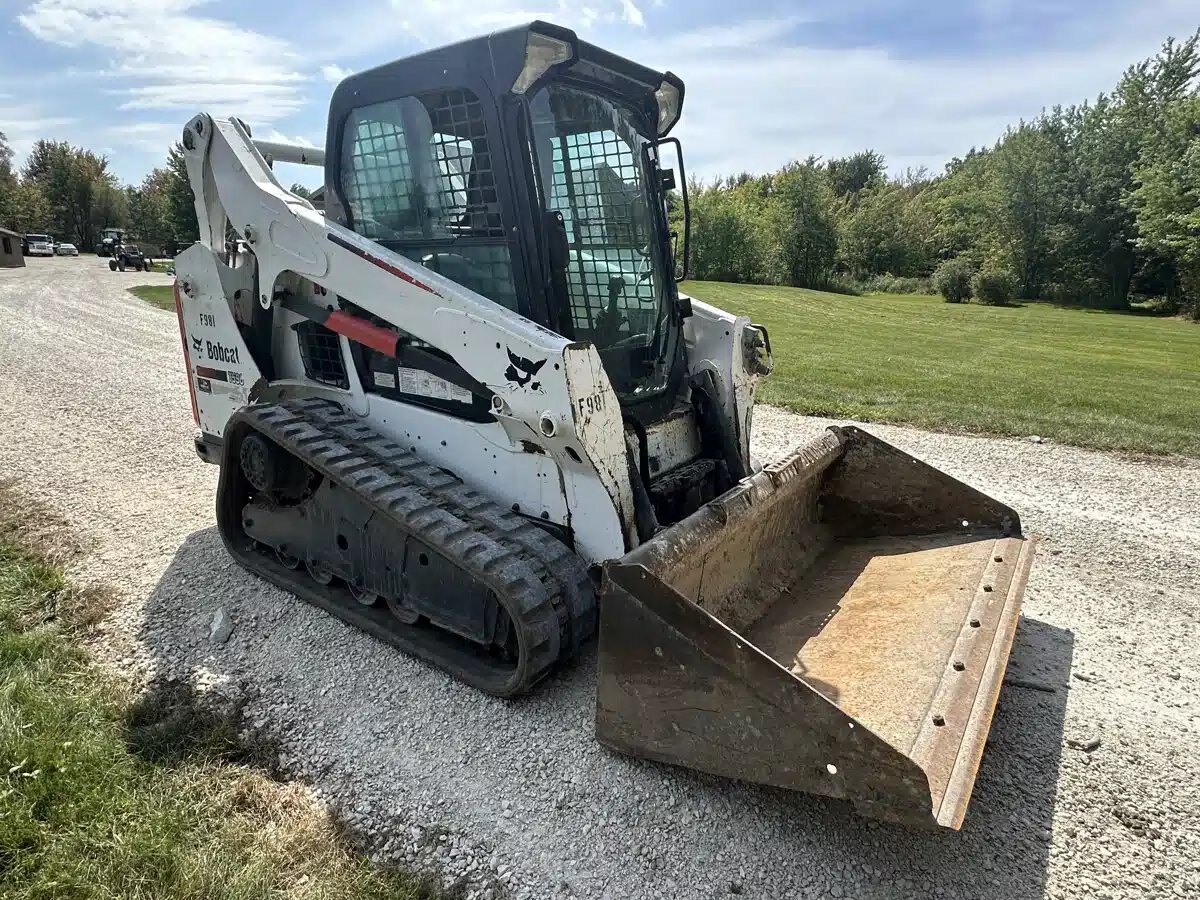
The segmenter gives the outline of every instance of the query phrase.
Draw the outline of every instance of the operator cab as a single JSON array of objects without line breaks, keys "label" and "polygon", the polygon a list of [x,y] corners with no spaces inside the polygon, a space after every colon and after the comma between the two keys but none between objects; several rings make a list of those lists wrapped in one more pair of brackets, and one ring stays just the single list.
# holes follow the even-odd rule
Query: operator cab
[{"label": "operator cab", "polygon": [[623,406],[651,407],[644,418],[657,419],[674,404],[683,368],[680,327],[689,310],[679,302],[667,208],[675,176],[660,168],[659,148],[680,115],[684,86],[674,74],[654,71],[578,39],[572,31],[540,21],[410,57],[348,78],[338,86],[331,102],[327,139],[325,190],[326,216],[571,339],[595,343]]}]

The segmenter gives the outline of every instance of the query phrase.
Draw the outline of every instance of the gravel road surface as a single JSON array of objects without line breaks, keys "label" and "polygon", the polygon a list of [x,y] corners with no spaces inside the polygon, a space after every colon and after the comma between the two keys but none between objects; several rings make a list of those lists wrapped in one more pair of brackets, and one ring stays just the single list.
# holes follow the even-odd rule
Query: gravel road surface
[{"label": "gravel road surface", "polygon": [[[1028,529],[1042,536],[1009,675],[1049,690],[1007,685],[1002,694],[964,829],[958,833],[920,833],[862,820],[842,803],[742,785],[616,756],[593,741],[594,652],[519,703],[479,695],[244,573],[226,556],[212,522],[216,471],[192,455],[190,412],[174,314],[151,308],[123,289],[137,283],[169,283],[167,276],[108,272],[104,259],[32,259],[24,269],[0,270],[0,477],[21,477],[27,490],[67,516],[95,548],[77,574],[114,585],[125,600],[99,642],[106,660],[136,678],[187,677],[247,698],[247,726],[280,741],[282,767],[303,780],[363,835],[377,857],[441,871],[449,882],[464,876],[469,896],[616,898],[839,898],[1200,897],[1200,464],[1180,461],[1137,461],[1045,443],[943,435],[876,425],[869,430],[1019,509]],[[762,459],[779,454],[827,423],[764,408],[756,416],[755,450]],[[233,631],[223,644],[209,636],[218,609],[228,615]],[[1101,745],[1090,753],[1071,746],[1094,739]]]}]

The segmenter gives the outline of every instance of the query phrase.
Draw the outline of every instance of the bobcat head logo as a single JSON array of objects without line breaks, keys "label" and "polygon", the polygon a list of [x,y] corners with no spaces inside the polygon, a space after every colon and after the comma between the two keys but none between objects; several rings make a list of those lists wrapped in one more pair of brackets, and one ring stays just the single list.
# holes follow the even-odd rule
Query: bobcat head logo
[{"label": "bobcat head logo", "polygon": [[510,349],[506,348],[510,363],[505,372],[505,378],[510,382],[521,388],[528,386],[532,390],[540,390],[540,383],[532,380],[546,363],[545,359],[535,362],[516,355]]},{"label": "bobcat head logo", "polygon": [[198,353],[201,349],[202,345],[202,339],[191,335],[191,339],[193,351]]}]

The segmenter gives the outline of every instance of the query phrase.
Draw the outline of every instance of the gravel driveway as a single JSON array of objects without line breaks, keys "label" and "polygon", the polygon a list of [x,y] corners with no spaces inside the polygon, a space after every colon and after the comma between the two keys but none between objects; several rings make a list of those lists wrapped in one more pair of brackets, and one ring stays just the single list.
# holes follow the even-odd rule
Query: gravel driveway
[{"label": "gravel driveway", "polygon": [[[212,523],[216,471],[192,455],[192,425],[175,318],[125,293],[125,285],[169,282],[167,276],[108,272],[104,259],[29,259],[26,269],[0,270],[0,476],[21,476],[27,489],[68,516],[95,547],[79,574],[115,585],[126,600],[107,627],[100,649],[109,661],[140,678],[170,673],[225,683],[248,698],[249,725],[280,741],[282,766],[307,782],[367,838],[377,855],[467,876],[470,894],[604,898],[823,897],[1104,898],[1200,896],[1200,696],[1200,466],[1193,462],[1137,461],[1044,443],[941,435],[885,426],[870,430],[1019,509],[1028,529],[1042,535],[1009,675],[1048,690],[1009,684],[1002,693],[965,826],[960,833],[919,833],[862,820],[843,803],[729,782],[613,755],[593,741],[594,652],[519,703],[502,702],[471,691],[240,571],[226,555]],[[756,415],[756,453],[778,455],[825,423],[765,408]],[[233,634],[224,644],[210,642],[209,626],[218,608],[232,616]],[[1092,753],[1069,746],[1094,738],[1102,742]]]}]

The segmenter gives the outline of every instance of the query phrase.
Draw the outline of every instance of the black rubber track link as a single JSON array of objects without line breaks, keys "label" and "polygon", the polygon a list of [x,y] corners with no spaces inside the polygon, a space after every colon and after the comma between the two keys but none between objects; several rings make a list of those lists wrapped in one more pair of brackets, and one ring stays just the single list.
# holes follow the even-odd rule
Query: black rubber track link
[{"label": "black rubber track link", "polygon": [[518,547],[528,555],[530,564],[543,566],[542,579],[551,578],[557,582],[565,608],[555,600],[563,615],[563,642],[571,654],[594,636],[599,619],[594,586],[585,565],[573,551],[549,532],[524,517],[497,504],[444,470],[424,461],[411,450],[399,446],[335,404],[319,399],[295,402],[306,404],[306,414],[319,426],[348,443],[360,445],[393,467],[398,474],[425,490],[436,493],[441,503],[458,515],[471,518],[476,527],[495,539]]},{"label": "black rubber track link", "polygon": [[[226,430],[217,505],[218,526],[228,550],[243,566],[363,630],[441,668],[472,686],[499,696],[512,697],[529,690],[558,663],[567,660],[595,633],[597,620],[595,592],[583,562],[557,538],[520,515],[503,508],[443,470],[428,463],[327,400],[310,398],[245,407],[233,415]],[[239,463],[240,443],[252,431],[261,434],[361,500],[376,515],[395,525],[398,541],[408,534],[429,545],[492,592],[515,624],[518,649],[516,661],[503,661],[458,637],[428,625],[404,625],[384,606],[362,607],[340,581],[323,587],[301,570],[285,567],[268,548],[247,536],[242,525],[242,509],[252,492]]]}]

